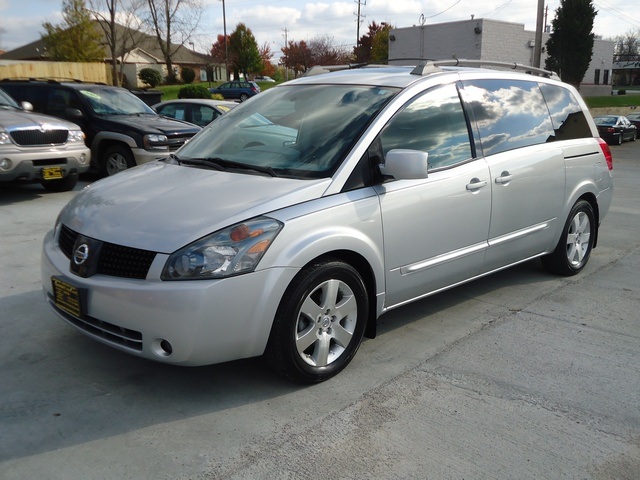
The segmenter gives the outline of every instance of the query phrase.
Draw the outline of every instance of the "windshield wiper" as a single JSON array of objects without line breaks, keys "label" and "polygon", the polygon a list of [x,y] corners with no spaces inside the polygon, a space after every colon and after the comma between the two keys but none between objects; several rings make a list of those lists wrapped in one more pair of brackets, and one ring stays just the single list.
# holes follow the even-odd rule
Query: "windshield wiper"
[{"label": "windshield wiper", "polygon": [[210,158],[190,158],[186,159],[182,158],[177,160],[182,164],[186,164],[206,166],[221,171],[229,171],[229,169],[238,169],[255,171],[261,173],[266,174],[272,177],[277,177],[277,175],[273,169],[274,168],[246,164],[224,159],[217,157],[212,157]]}]

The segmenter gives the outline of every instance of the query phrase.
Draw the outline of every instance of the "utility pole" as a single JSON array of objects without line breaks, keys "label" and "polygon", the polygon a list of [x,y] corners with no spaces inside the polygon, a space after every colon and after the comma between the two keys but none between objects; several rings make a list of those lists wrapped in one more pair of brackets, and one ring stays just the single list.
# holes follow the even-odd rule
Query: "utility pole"
[{"label": "utility pole", "polygon": [[361,15],[361,6],[366,6],[366,0],[354,0],[357,4],[358,5],[357,9],[357,13],[355,14],[357,17],[357,33],[356,48],[359,47],[360,35],[360,27],[361,21],[362,23],[361,17],[365,18],[365,15]]},{"label": "utility pole", "polygon": [[224,36],[225,58],[225,65],[226,81],[229,81],[229,77],[228,54],[228,45],[227,38],[226,21],[225,0],[222,0],[223,12],[223,32]]},{"label": "utility pole", "polygon": [[[283,36],[285,40],[285,47],[287,50],[288,52],[288,29],[285,27],[283,30],[284,34]],[[284,66],[285,70],[285,81],[287,81],[289,80],[288,75],[288,67],[286,63],[286,61]]]},{"label": "utility pole", "polygon": [[537,7],[537,17],[535,37],[534,44],[533,63],[532,67],[540,68],[541,60],[542,36],[543,25],[544,17],[544,0],[538,0]]}]

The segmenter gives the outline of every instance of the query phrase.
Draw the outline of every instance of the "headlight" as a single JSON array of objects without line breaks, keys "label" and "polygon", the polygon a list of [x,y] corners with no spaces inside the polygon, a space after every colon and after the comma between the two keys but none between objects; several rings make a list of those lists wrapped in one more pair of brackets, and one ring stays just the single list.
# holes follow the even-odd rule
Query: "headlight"
[{"label": "headlight", "polygon": [[265,217],[259,217],[229,227],[209,235],[173,253],[169,258],[163,270],[161,279],[167,280],[209,279],[220,278],[247,273],[253,271],[264,254],[284,225],[273,219]]},{"label": "headlight", "polygon": [[146,134],[143,138],[144,147],[148,150],[168,150],[168,139],[166,135],[160,134]]},{"label": "headlight", "polygon": [[8,134],[5,132],[0,131],[0,145],[9,144],[11,144],[12,143],[10,138]]},{"label": "headlight", "polygon": [[84,142],[85,137],[84,133],[80,130],[70,130],[68,134],[68,142]]}]

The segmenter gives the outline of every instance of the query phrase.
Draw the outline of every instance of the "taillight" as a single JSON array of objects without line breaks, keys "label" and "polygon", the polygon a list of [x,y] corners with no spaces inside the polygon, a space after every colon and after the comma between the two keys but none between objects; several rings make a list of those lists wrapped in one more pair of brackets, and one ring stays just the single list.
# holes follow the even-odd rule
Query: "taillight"
[{"label": "taillight", "polygon": [[609,146],[602,138],[597,139],[603,154],[604,154],[609,171],[613,169],[613,160],[611,152]]}]

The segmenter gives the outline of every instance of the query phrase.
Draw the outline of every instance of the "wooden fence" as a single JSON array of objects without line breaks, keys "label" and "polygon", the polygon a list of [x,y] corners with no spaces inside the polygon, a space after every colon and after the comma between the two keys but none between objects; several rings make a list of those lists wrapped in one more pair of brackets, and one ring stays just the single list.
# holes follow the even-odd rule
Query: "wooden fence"
[{"label": "wooden fence", "polygon": [[50,62],[39,61],[25,62],[0,63],[0,80],[6,78],[13,79],[36,78],[53,79],[62,81],[77,80],[87,82],[112,84],[111,77],[110,66],[103,63]]}]

